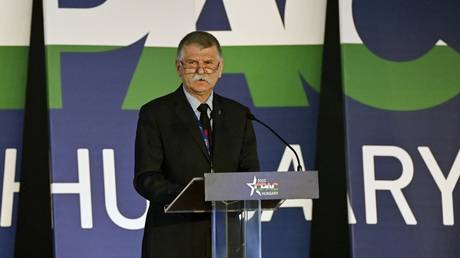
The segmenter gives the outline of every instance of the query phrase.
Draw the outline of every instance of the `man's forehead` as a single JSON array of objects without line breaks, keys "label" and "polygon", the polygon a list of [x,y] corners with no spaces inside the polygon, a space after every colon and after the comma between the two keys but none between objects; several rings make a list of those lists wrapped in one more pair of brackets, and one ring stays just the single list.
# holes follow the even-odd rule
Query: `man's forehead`
[{"label": "man's forehead", "polygon": [[202,46],[198,44],[192,44],[194,43],[186,45],[185,45],[182,50],[183,55],[202,55],[217,56],[219,55],[217,47],[214,45],[207,47]]}]

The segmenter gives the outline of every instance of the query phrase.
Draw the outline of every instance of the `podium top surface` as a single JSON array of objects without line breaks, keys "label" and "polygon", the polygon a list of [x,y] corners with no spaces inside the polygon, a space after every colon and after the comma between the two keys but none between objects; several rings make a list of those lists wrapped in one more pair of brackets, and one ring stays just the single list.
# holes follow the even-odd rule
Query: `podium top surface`
[{"label": "podium top surface", "polygon": [[262,200],[262,209],[275,209],[280,206],[281,200],[288,199],[307,199],[318,198],[318,184],[317,171],[301,172],[244,172],[222,173],[213,173],[205,174],[205,178],[193,178],[183,190],[178,195],[171,204],[165,207],[165,212],[170,213],[210,212],[212,209],[212,201],[220,201],[232,204],[233,209],[237,210],[240,206],[235,202],[240,201]]},{"label": "podium top surface", "polygon": [[[212,211],[212,201],[204,201],[204,189],[205,191],[204,182],[204,178],[200,177],[197,177],[192,179],[184,189],[178,195],[170,204],[165,207],[165,213],[203,213]],[[261,203],[261,210],[275,210],[282,204],[283,200],[277,200],[263,200]],[[234,212],[241,211],[243,207],[242,201],[231,201],[227,202],[223,202],[226,207],[226,211],[230,212]]]},{"label": "podium top surface", "polygon": [[200,177],[196,177],[191,180],[187,185],[170,204],[165,207],[165,213],[189,213],[191,212],[196,213],[210,212],[212,208],[211,206],[211,202],[204,202],[204,178]]}]

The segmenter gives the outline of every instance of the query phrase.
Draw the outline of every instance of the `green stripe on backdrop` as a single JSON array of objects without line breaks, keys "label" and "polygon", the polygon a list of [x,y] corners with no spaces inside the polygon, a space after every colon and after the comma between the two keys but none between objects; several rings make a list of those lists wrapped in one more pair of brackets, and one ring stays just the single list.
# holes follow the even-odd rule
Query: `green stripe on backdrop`
[{"label": "green stripe on backdrop", "polygon": [[29,47],[25,46],[0,46],[0,109],[24,109],[25,101],[25,94],[27,75],[27,69],[28,51]]},{"label": "green stripe on backdrop", "polygon": [[[257,107],[285,107],[308,106],[308,98],[304,93],[301,76],[317,91],[319,91],[321,73],[322,45],[302,45],[300,46],[235,46],[223,48],[225,63],[224,71],[228,74],[235,73],[244,73],[254,102]],[[180,82],[177,76],[174,63],[176,52],[175,48],[146,47],[143,51],[123,105],[122,109],[137,109],[148,100],[165,94],[174,90]],[[62,108],[60,80],[60,52],[95,52],[115,49],[112,47],[65,46],[47,46],[49,97],[49,104],[51,108]]]},{"label": "green stripe on backdrop", "polygon": [[374,107],[387,110],[402,111],[418,110],[432,107],[441,104],[458,95],[460,91],[460,54],[446,46],[435,46],[428,53],[417,59],[405,62],[396,62],[383,59],[370,52],[363,44],[342,44],[344,88],[346,95],[364,104]]}]

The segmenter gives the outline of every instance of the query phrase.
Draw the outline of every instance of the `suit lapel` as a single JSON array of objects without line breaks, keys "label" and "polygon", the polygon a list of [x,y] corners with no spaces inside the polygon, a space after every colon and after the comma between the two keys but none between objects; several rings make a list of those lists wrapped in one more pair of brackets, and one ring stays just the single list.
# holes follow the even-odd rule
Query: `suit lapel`
[{"label": "suit lapel", "polygon": [[210,161],[210,157],[202,136],[200,131],[198,127],[197,120],[194,113],[183,92],[182,86],[181,85],[177,91],[176,89],[175,96],[175,100],[176,104],[175,107],[175,111],[177,115],[183,123],[185,128],[188,130],[192,137],[199,146],[201,151],[209,162]]},{"label": "suit lapel", "polygon": [[214,93],[213,102],[213,113],[212,117],[213,127],[213,162],[215,167],[217,162],[218,163],[219,156],[221,152],[221,148],[225,148],[226,147],[222,144],[225,136],[224,123],[224,115],[223,109],[222,100],[220,96]]}]

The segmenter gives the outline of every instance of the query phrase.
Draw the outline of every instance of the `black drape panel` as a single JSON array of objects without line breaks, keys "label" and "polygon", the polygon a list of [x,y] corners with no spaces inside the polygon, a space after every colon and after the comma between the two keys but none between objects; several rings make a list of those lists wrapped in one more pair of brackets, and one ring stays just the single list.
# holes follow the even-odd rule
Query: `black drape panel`
[{"label": "black drape panel", "polygon": [[19,200],[15,252],[15,258],[53,258],[51,219],[50,188],[49,163],[49,142],[46,80],[43,13],[43,5],[41,0],[33,0],[31,33],[29,53],[25,111],[24,118],[23,143]]},{"label": "black drape panel", "polygon": [[327,8],[325,38],[323,57],[318,130],[317,161],[319,173],[320,199],[314,201],[313,208],[312,235],[310,254],[312,258],[344,258],[351,257],[350,252],[348,226],[347,220],[346,187],[345,142],[344,115],[343,94],[341,78],[340,46],[339,33],[339,19],[338,0],[328,0]]}]

